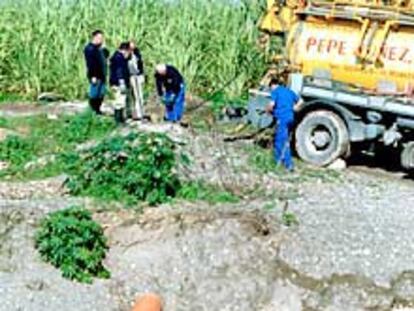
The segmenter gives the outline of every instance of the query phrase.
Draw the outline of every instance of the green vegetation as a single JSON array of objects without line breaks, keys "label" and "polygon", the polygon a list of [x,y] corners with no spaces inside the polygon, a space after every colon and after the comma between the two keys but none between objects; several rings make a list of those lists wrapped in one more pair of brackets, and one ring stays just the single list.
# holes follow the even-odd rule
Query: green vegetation
[{"label": "green vegetation", "polygon": [[107,278],[111,277],[109,271],[105,269],[102,263],[105,257],[108,248],[106,239],[101,226],[93,220],[90,212],[80,207],[72,207],[64,210],[51,213],[45,218],[41,222],[35,238],[35,245],[41,255],[43,260],[50,263],[57,268],[61,269],[63,277],[85,283],[92,283],[92,277]]},{"label": "green vegetation", "polygon": [[5,140],[0,143],[0,160],[9,162],[13,168],[20,168],[24,164],[31,160],[34,155],[35,143],[29,139],[14,135],[9,135]]},{"label": "green vegetation", "polygon": [[213,186],[204,184],[204,183],[200,181],[198,182],[189,182],[184,184],[178,193],[178,197],[191,201],[205,201],[211,204],[226,203],[235,203],[239,202],[239,198],[230,192]]},{"label": "green vegetation", "polygon": [[105,139],[96,146],[89,150],[83,155],[79,156],[70,169],[71,177],[68,186],[72,193],[76,195],[86,195],[108,200],[119,200],[134,203],[138,201],[145,201],[152,205],[166,202],[175,196],[180,187],[180,182],[174,170],[176,159],[174,151],[174,144],[166,135],[160,134],[132,133],[125,137],[116,136]]},{"label": "green vegetation", "polygon": [[285,226],[290,227],[294,225],[299,225],[299,222],[295,214],[291,212],[285,211],[284,211],[282,215],[282,221]]},{"label": "green vegetation", "polygon": [[180,181],[175,171],[176,165],[180,162],[185,165],[190,164],[187,156],[182,154],[177,158],[174,144],[166,135],[154,133],[131,133],[126,136],[115,136],[102,140],[99,144],[82,154],[66,154],[62,165],[71,176],[68,185],[73,195],[85,195],[108,201],[114,200],[123,202],[127,204],[134,204],[141,201],[145,201],[150,205],[155,205],[166,202],[176,198],[192,201],[205,201],[211,204],[224,203],[233,203],[238,202],[238,197],[227,191],[214,186],[208,185],[201,181],[195,182]]},{"label": "green vegetation", "polygon": [[[153,133],[131,133],[126,136],[107,136],[115,128],[113,121],[107,118],[96,118],[90,112],[80,115],[53,120],[48,120],[46,116],[24,118],[0,119],[0,125],[20,135],[11,135],[0,143],[0,160],[9,163],[8,168],[0,171],[0,178],[10,180],[33,180],[67,174],[69,178],[67,185],[72,195],[93,197],[101,201],[117,201],[129,205],[144,201],[153,206],[176,198],[194,201],[206,201],[212,204],[238,202],[238,197],[227,191],[201,182],[190,182],[179,180],[175,170],[177,164],[189,165],[189,159],[183,154],[177,157],[174,144],[166,135]],[[92,144],[83,150],[76,150],[77,145],[91,140]],[[32,165],[28,166],[29,161]]]},{"label": "green vegetation", "polygon": [[230,96],[223,91],[219,91],[221,92],[216,92],[202,97],[211,104],[209,107],[216,116],[222,113],[223,108],[231,106],[232,107],[245,107],[248,100],[248,95],[247,91],[238,94],[238,96]]},{"label": "green vegetation", "polygon": [[[265,61],[256,44],[258,35],[257,22],[262,12],[261,4],[254,0],[227,1],[219,0],[181,0],[177,1],[147,0],[94,0],[78,1],[70,0],[60,1],[38,0],[3,0],[1,4],[0,25],[0,89],[7,93],[34,96],[42,92],[52,92],[63,95],[67,98],[83,97],[86,93],[85,69],[82,52],[84,45],[88,42],[91,31],[97,28],[105,30],[108,45],[112,53],[121,41],[133,38],[137,41],[143,53],[149,78],[152,80],[151,68],[158,62],[172,63],[183,72],[190,90],[196,94],[211,93],[225,86],[224,92],[228,95],[240,95],[242,90],[257,82],[265,70]],[[153,85],[150,80],[149,87]]]},{"label": "green vegetation", "polygon": [[0,91],[0,104],[2,103],[15,102],[24,99],[22,95],[6,93],[4,93]]},{"label": "green vegetation", "polygon": [[282,165],[276,165],[273,156],[273,151],[256,146],[246,148],[249,155],[249,162],[255,169],[258,173],[265,174],[271,172],[277,175],[282,179],[289,182],[309,181],[310,180],[319,179],[325,182],[334,182],[340,180],[340,175],[338,172],[325,168],[318,168],[310,166],[298,159],[295,159],[295,167],[296,173],[287,173]]},{"label": "green vegetation", "polygon": [[56,120],[50,120],[45,116],[38,116],[26,118],[14,118],[1,122],[4,127],[15,130],[19,135],[8,136],[4,141],[0,142],[0,161],[5,161],[10,164],[9,168],[0,172],[0,177],[8,176],[17,179],[24,179],[36,177],[49,177],[55,175],[57,171],[62,170],[62,161],[55,163],[49,163],[40,171],[35,172],[29,169],[24,169],[24,165],[41,157],[57,155],[59,159],[64,159],[71,155],[64,155],[64,153],[73,151],[77,144],[83,143],[91,139],[97,139],[103,137],[115,128],[113,121],[105,118],[97,118],[90,112],[74,116],[66,117]]}]

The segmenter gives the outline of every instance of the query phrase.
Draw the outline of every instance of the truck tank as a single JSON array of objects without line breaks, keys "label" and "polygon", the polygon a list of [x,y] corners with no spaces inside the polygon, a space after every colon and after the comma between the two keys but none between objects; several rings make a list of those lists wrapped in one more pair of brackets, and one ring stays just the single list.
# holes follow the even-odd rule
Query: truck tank
[{"label": "truck tank", "polygon": [[398,1],[394,2],[368,1],[357,0],[351,1],[314,1],[288,0],[284,2],[268,0],[266,13],[260,22],[260,29],[269,36],[276,35],[283,37],[285,50],[281,55],[273,55],[279,68],[289,72],[298,72],[306,76],[311,76],[333,80],[354,85],[368,92],[384,94],[397,94],[412,95],[414,87],[414,11],[412,2]]}]

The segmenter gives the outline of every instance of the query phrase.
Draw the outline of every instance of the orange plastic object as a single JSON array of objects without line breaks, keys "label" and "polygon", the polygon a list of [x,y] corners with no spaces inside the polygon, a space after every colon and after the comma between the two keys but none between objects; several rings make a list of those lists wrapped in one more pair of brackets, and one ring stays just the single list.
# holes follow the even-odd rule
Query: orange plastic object
[{"label": "orange plastic object", "polygon": [[146,294],[139,298],[138,298],[134,306],[131,311],[162,311],[162,300],[158,295],[154,294]]}]

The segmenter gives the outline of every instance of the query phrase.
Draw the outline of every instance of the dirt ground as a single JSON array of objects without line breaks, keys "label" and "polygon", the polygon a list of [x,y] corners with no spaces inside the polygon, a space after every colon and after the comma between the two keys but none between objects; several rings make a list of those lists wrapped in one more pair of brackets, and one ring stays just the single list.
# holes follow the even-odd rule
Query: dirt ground
[{"label": "dirt ground", "polygon": [[1,232],[0,277],[1,310],[127,310],[136,296],[148,291],[155,291],[163,296],[167,310],[389,310],[400,305],[408,306],[414,302],[413,245],[411,238],[414,233],[413,222],[414,190],[412,181],[372,176],[363,173],[346,172],[342,181],[334,185],[320,184],[303,185],[299,197],[290,203],[290,209],[297,214],[299,225],[286,228],[281,222],[282,208],[264,209],[265,202],[259,199],[233,205],[209,206],[204,203],[182,203],[147,210],[141,215],[130,211],[97,213],[96,217],[104,226],[110,241],[110,251],[105,264],[113,274],[110,280],[96,280],[93,285],[83,285],[65,280],[56,269],[42,262],[33,247],[33,235],[37,222],[45,213],[74,204],[75,199],[64,198],[1,200],[0,207]]},{"label": "dirt ground", "polygon": [[[40,182],[22,183],[1,182],[0,190],[0,310],[80,310],[128,310],[136,297],[148,291],[159,293],[163,297],[166,311],[208,310],[231,311],[362,310],[393,310],[414,305],[414,243],[411,239],[414,235],[414,181],[394,173],[356,167],[340,172],[335,179],[326,179],[324,171],[311,178],[304,178],[298,173],[288,178],[271,173],[260,174],[249,166],[243,143],[219,144],[215,133],[199,134],[177,126],[165,125],[142,125],[139,130],[168,132],[185,149],[190,152],[195,163],[189,171],[183,172],[210,182],[228,187],[259,190],[255,195],[246,195],[236,204],[209,205],[203,202],[180,202],[147,209],[141,214],[129,209],[101,209],[91,200],[67,197],[62,186],[63,177]],[[102,224],[109,239],[110,249],[104,265],[113,273],[109,280],[95,280],[92,285],[84,285],[63,279],[58,270],[41,261],[33,245],[33,238],[38,222],[46,213],[73,205],[82,204],[95,210],[95,218]],[[298,224],[286,227],[282,216],[286,209],[296,215]]]}]

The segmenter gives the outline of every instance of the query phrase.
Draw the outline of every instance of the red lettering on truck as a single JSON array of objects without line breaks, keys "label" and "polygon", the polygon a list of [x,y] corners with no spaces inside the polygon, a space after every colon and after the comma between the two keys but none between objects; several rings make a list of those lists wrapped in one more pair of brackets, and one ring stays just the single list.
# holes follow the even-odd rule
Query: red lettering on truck
[{"label": "red lettering on truck", "polygon": [[390,47],[388,50],[388,58],[390,61],[394,61],[397,60],[397,48],[395,47]]},{"label": "red lettering on truck", "polygon": [[405,47],[401,47],[383,46],[381,48],[381,57],[385,60],[391,61],[402,62],[407,64],[411,64],[412,60],[410,58],[410,49]]},{"label": "red lettering on truck", "polygon": [[346,47],[346,41],[333,39],[327,39],[321,38],[309,37],[306,42],[306,51],[308,52],[312,50],[317,52],[320,54],[335,54],[342,55],[340,56],[346,55],[347,50]]},{"label": "red lettering on truck", "polygon": [[327,50],[328,53],[332,52],[330,51],[337,48],[338,44],[339,43],[335,40],[332,39],[328,41]]},{"label": "red lettering on truck", "polygon": [[340,41],[338,49],[338,54],[341,55],[346,55],[346,42],[344,41]]},{"label": "red lettering on truck", "polygon": [[316,38],[312,37],[309,37],[306,44],[306,50],[309,51],[311,47],[316,45],[317,43],[317,42]]},{"label": "red lettering on truck", "polygon": [[412,61],[409,59],[409,55],[410,49],[408,48],[403,48],[403,50],[399,58],[399,61],[401,61],[408,64],[411,64]]},{"label": "red lettering on truck", "polygon": [[320,39],[318,45],[318,51],[319,53],[323,53],[324,49],[326,49],[326,48],[325,44],[327,40],[325,39]]}]

